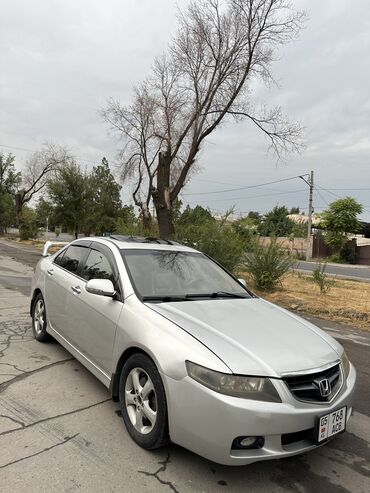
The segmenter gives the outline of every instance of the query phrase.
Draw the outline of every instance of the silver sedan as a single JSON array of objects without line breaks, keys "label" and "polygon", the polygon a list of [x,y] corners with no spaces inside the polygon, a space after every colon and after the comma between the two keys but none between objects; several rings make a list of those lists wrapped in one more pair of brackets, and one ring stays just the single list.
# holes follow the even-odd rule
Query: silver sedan
[{"label": "silver sedan", "polygon": [[242,465],[262,460],[292,456],[323,445],[345,430],[352,411],[351,403],[357,374],[339,343],[311,323],[256,296],[240,281],[214,261],[196,250],[168,241],[129,237],[113,236],[109,238],[88,238],[71,242],[53,255],[45,255],[36,268],[33,280],[30,306],[34,336],[40,343],[54,337],[110,390],[113,400],[119,401],[126,429],[135,442],[147,449],[155,449],[172,441],[218,463],[234,465]]}]

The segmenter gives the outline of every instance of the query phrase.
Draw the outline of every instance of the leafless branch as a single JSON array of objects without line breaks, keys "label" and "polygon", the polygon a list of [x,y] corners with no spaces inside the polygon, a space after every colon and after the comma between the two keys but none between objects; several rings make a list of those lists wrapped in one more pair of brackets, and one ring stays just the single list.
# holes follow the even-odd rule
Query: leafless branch
[{"label": "leafless branch", "polygon": [[[226,0],[222,3],[217,0],[193,0],[178,15],[178,29],[165,55],[156,59],[151,74],[134,92],[132,103],[123,107],[119,101],[110,99],[102,113],[104,119],[123,141],[121,155],[121,178],[136,178],[135,194],[144,189],[151,195],[158,211],[168,208],[178,195],[196,165],[199,152],[205,139],[218,127],[231,118],[248,119],[267,136],[278,159],[282,158],[284,153],[300,150],[301,128],[299,124],[289,122],[283,116],[280,108],[265,109],[257,114],[253,111],[251,87],[252,80],[259,79],[266,83],[272,82],[271,64],[275,57],[276,49],[297,36],[304,22],[305,13],[294,10],[289,0]],[[158,166],[162,166],[161,173],[157,173]]]}]

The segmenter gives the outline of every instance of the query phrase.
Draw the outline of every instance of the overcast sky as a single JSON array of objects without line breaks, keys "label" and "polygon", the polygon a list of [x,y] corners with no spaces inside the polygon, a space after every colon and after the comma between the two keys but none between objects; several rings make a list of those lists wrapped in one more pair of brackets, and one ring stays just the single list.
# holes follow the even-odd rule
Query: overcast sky
[{"label": "overcast sky", "polygon": [[[290,156],[284,164],[277,164],[273,156],[267,152],[267,141],[248,123],[227,125],[212,135],[201,153],[201,169],[184,191],[183,203],[199,203],[220,212],[232,205],[240,212],[255,210],[264,212],[276,205],[298,206],[307,211],[308,188],[302,180],[297,179],[254,189],[215,193],[208,192],[253,185],[291,177],[314,170],[318,186],[327,189],[315,194],[315,210],[319,212],[338,196],[350,195],[358,199],[367,209],[361,217],[370,221],[370,26],[369,3],[365,0],[294,0],[294,4],[307,11],[309,19],[298,40],[281,49],[279,61],[274,64],[273,71],[280,84],[280,89],[267,89],[261,86],[256,87],[256,98],[271,105],[280,104],[291,119],[301,121],[306,129],[305,138],[306,148],[300,156]],[[113,162],[119,145],[99,117],[98,111],[110,95],[129,103],[132,85],[139,82],[148,74],[153,58],[164,50],[175,27],[176,1],[169,0],[0,0],[0,140],[1,150],[15,154],[17,166],[21,168],[29,150],[39,149],[45,141],[68,145],[86,167],[99,162],[104,154]],[[130,191],[124,190],[123,198],[128,200]],[[185,0],[178,0],[177,4],[184,5]]]}]

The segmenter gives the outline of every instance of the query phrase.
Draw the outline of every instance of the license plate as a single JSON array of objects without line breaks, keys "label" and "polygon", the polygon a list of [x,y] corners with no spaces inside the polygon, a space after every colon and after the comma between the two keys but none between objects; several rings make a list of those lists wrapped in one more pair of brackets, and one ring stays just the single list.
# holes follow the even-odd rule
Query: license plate
[{"label": "license plate", "polygon": [[344,407],[325,415],[320,417],[319,420],[317,440],[319,444],[320,443],[328,439],[334,435],[338,434],[345,431],[346,425],[346,413],[347,409],[345,405]]}]

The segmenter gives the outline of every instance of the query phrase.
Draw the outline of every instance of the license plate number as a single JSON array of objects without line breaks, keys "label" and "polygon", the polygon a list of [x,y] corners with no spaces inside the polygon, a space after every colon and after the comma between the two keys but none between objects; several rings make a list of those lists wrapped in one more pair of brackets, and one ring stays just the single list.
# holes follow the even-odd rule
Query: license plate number
[{"label": "license plate number", "polygon": [[338,434],[345,431],[346,423],[346,406],[323,416],[319,417],[318,442],[320,443],[334,435]]}]

